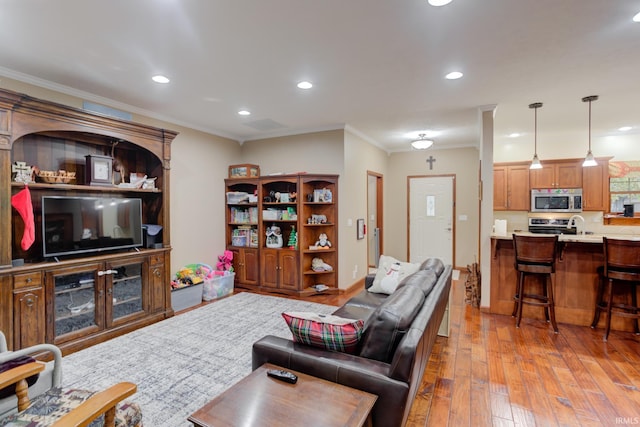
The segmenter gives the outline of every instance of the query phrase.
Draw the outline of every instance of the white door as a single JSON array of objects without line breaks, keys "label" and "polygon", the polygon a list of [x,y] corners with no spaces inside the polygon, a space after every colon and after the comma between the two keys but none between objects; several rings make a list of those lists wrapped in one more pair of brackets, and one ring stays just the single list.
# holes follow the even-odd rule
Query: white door
[{"label": "white door", "polygon": [[[439,177],[409,177],[409,261],[413,263],[419,263],[430,257],[440,257],[445,264],[453,264],[454,208],[454,176],[441,176]],[[438,335],[449,336],[450,325],[448,304]]]},{"label": "white door", "polygon": [[409,177],[409,248],[410,262],[415,263],[424,261],[428,257],[441,257],[446,264],[453,264],[453,208],[454,176],[443,176],[441,177]]}]

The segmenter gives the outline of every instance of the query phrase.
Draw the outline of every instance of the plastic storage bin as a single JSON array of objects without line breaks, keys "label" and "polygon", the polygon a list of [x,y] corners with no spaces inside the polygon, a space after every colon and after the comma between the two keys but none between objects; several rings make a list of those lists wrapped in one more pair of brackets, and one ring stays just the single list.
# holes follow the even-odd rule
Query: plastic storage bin
[{"label": "plastic storage bin", "polygon": [[230,204],[235,204],[248,203],[249,199],[249,194],[245,192],[228,192],[226,193],[227,199],[227,203]]},{"label": "plastic storage bin", "polygon": [[201,303],[203,299],[203,283],[198,284],[171,290],[171,301],[173,310],[178,311],[195,306]]},{"label": "plastic storage bin", "polygon": [[235,273],[223,276],[214,276],[213,278],[205,280],[203,284],[202,300],[208,301],[228,295],[233,294]]}]

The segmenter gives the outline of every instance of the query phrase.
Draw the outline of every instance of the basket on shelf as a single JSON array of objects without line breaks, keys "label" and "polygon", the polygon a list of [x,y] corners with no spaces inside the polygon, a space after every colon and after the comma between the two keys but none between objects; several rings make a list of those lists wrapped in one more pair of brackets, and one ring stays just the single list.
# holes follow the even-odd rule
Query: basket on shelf
[{"label": "basket on shelf", "polygon": [[46,183],[53,184],[66,184],[76,179],[76,172],[70,172],[62,170],[56,171],[44,171],[42,170],[37,173],[37,177],[42,181]]}]

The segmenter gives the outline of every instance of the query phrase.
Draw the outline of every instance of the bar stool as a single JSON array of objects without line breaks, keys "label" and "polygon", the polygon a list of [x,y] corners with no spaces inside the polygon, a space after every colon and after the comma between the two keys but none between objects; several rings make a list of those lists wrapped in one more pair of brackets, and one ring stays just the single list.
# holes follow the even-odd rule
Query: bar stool
[{"label": "bar stool", "polygon": [[[640,317],[640,308],[637,301],[637,285],[640,285],[640,241],[610,239],[603,237],[604,266],[597,268],[600,277],[594,312],[594,317],[590,328],[595,328],[599,321],[601,311],[605,311],[607,315],[603,340],[607,341],[610,330],[612,315],[635,319],[634,326],[635,334],[640,335],[639,321]],[[613,302],[614,291],[628,291],[631,303]],[[605,289],[608,283],[608,292],[605,300]]]},{"label": "bar stool", "polygon": [[[559,333],[555,318],[555,306],[553,294],[553,286],[552,275],[555,271],[555,266],[558,236],[526,236],[513,234],[513,238],[515,254],[515,268],[518,274],[517,289],[514,299],[514,313],[516,317],[516,327],[519,328],[522,315],[522,308],[524,304],[544,307],[545,317],[548,323],[550,321],[555,333]],[[542,287],[542,295],[525,292],[525,278],[531,275],[544,275],[544,283]]]}]

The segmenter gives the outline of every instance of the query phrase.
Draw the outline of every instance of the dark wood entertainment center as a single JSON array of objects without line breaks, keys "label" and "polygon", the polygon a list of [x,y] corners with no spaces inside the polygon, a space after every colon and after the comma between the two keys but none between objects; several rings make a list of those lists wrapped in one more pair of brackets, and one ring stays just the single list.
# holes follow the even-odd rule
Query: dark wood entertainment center
[{"label": "dark wood entertainment center", "polygon": [[[172,316],[170,289],[170,207],[169,203],[171,143],[177,132],[144,125],[35,98],[7,90],[0,91],[0,329],[6,336],[11,350],[46,342],[57,344],[66,354]],[[43,196],[103,197],[114,198],[140,198],[142,202],[142,223],[162,225],[163,229],[163,245],[152,249],[141,248],[85,254],[54,259],[42,259],[42,217],[41,201]],[[35,242],[25,251],[20,245],[24,229],[24,221],[11,204],[11,197],[24,189],[25,184],[12,181],[12,167],[17,162],[24,162],[41,170],[75,172],[75,181],[68,183],[29,182],[35,225]],[[145,189],[111,185],[85,185],[86,172],[85,156],[112,156],[114,160],[114,178],[134,172],[156,178],[155,188]],[[14,266],[12,260],[24,259],[24,265]]]}]

